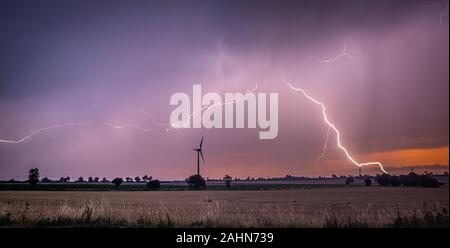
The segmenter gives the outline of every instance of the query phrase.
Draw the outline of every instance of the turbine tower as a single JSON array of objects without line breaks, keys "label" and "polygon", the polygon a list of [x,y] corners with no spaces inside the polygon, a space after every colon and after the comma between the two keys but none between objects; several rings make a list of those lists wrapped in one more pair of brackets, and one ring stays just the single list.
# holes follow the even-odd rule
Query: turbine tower
[{"label": "turbine tower", "polygon": [[203,135],[200,143],[199,148],[195,149],[192,149],[197,152],[197,174],[200,175],[200,155],[204,164],[205,164],[205,162],[202,151],[203,137]]}]

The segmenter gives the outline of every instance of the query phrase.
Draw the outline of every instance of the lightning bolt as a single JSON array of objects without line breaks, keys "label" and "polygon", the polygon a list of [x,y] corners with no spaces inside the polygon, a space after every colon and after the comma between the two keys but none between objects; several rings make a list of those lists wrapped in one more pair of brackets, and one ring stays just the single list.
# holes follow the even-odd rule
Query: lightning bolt
[{"label": "lightning bolt", "polygon": [[[34,130],[28,135],[22,137],[16,140],[10,140],[0,139],[0,143],[17,144],[23,143],[27,141],[37,135],[46,131],[54,129],[58,129],[66,127],[96,126],[100,126],[107,127],[115,129],[134,129],[139,131],[148,132],[155,130],[147,128],[132,124],[118,125],[110,123],[92,122],[84,122],[82,123],[67,123],[57,124],[50,126]],[[136,113],[142,113],[150,119],[155,126],[161,126],[166,127],[166,132],[167,132],[173,129],[184,127],[191,125],[191,121],[184,123],[180,125],[173,125],[166,123],[157,122],[153,116],[147,110],[143,109],[139,109],[135,110],[127,110]],[[216,103],[211,105],[205,106],[199,109],[190,115],[190,117],[199,112],[213,107],[237,103],[243,99],[243,95],[242,97],[236,100],[228,102],[220,103]],[[246,94],[257,90],[258,86],[256,84],[256,87],[250,90],[246,90]],[[194,120],[193,123],[200,120]]]},{"label": "lightning bolt", "polygon": [[137,113],[141,113],[151,120],[152,124],[155,126],[166,127],[166,131],[169,131],[170,125],[169,123],[165,123],[157,122],[156,120],[151,113],[149,113],[146,109],[140,108],[142,109],[135,109],[137,110],[129,109],[127,110],[130,112]]},{"label": "lightning bolt", "polygon": [[357,57],[352,55],[347,52],[347,47],[345,43],[344,46],[341,52],[342,53],[337,54],[335,57],[327,59],[321,59],[315,56],[308,56],[311,58],[320,63],[334,63],[344,58],[356,59],[354,60],[360,59]]},{"label": "lightning bolt", "polygon": [[145,128],[135,125],[131,124],[121,125],[117,125],[109,123],[91,122],[85,122],[83,123],[69,123],[57,124],[50,126],[34,130],[28,135],[20,138],[16,140],[8,140],[0,139],[0,143],[4,143],[17,144],[23,143],[27,141],[33,137],[43,132],[48,131],[54,129],[58,129],[68,127],[92,126],[102,126],[111,128],[116,129],[134,129],[139,131],[148,132],[152,131],[152,129]]},{"label": "lightning bolt", "polygon": [[[193,117],[196,113],[201,112],[207,109],[217,106],[223,106],[237,103],[243,100],[245,94],[252,93],[258,89],[258,85],[257,85],[252,89],[248,90],[238,99],[232,101],[226,102],[223,103],[219,102],[209,105],[203,107],[198,109],[191,114],[190,117]],[[191,122],[190,121],[191,118],[189,118],[189,121],[185,123],[178,125],[171,124],[171,127],[174,128],[181,128],[185,127],[190,126]],[[198,120],[193,120],[192,124],[197,123],[195,122],[201,121],[201,118],[196,119]]]},{"label": "lightning bolt", "polygon": [[449,7],[447,4],[444,9],[443,9],[439,15],[439,23],[437,29],[439,30],[441,27],[443,23],[443,19],[444,17],[448,17],[449,15]]},{"label": "lightning bolt", "polygon": [[154,118],[147,110],[143,109],[130,110],[131,112],[140,113],[144,114],[146,116],[151,120],[154,125],[167,127],[166,132],[170,131],[174,129],[183,128],[189,127],[190,125],[198,122],[201,121],[201,117],[191,121],[191,119],[195,114],[211,108],[213,107],[220,106],[228,105],[237,103],[243,100],[245,94],[254,92],[258,89],[258,85],[257,85],[252,89],[250,89],[245,92],[241,97],[235,100],[227,102],[222,103],[220,102],[209,105],[203,107],[198,109],[191,114],[189,116],[189,121],[176,125],[177,124],[165,123],[157,122]]},{"label": "lightning bolt", "polygon": [[284,81],[287,86],[291,89],[298,92],[301,92],[304,97],[305,97],[312,102],[320,106],[322,110],[323,119],[326,124],[336,133],[338,147],[344,152],[349,161],[355,165],[359,167],[372,165],[376,165],[380,167],[380,168],[384,173],[388,174],[388,173],[383,167],[382,163],[378,162],[371,162],[359,163],[352,157],[347,149],[342,145],[341,141],[340,132],[336,126],[331,122],[330,122],[326,113],[326,109],[325,105],[321,102],[315,99],[306,93],[303,89],[295,87],[284,78],[283,79]]},{"label": "lightning bolt", "polygon": [[327,148],[328,147],[329,139],[329,134],[331,130],[331,128],[329,125],[326,133],[326,137],[322,150],[321,154],[319,158],[319,160],[323,159],[325,157]]}]

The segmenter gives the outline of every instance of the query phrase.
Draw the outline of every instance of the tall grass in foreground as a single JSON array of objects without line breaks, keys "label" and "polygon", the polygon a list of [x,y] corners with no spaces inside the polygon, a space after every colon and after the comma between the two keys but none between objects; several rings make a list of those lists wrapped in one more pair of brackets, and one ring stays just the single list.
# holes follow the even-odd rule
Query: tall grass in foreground
[{"label": "tall grass in foreground", "polygon": [[396,205],[379,207],[368,204],[364,206],[357,206],[346,204],[314,209],[306,209],[296,206],[281,207],[274,204],[264,204],[257,208],[235,207],[229,205],[223,206],[217,201],[209,200],[201,201],[188,207],[175,207],[163,204],[152,208],[148,208],[124,202],[111,205],[109,201],[103,200],[93,201],[75,204],[62,203],[58,205],[38,206],[27,204],[0,203],[0,226],[13,227],[286,227],[341,228],[392,227],[396,228],[407,227],[449,227],[449,213],[448,204],[440,204],[400,207]]}]

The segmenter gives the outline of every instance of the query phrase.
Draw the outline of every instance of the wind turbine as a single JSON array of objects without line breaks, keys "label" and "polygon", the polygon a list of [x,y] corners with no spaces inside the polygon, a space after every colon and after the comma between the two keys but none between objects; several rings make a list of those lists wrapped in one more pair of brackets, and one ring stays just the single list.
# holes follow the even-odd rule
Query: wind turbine
[{"label": "wind turbine", "polygon": [[197,174],[200,175],[200,155],[204,164],[205,162],[202,151],[203,135],[200,143],[199,148],[195,149],[192,149],[197,152]]}]

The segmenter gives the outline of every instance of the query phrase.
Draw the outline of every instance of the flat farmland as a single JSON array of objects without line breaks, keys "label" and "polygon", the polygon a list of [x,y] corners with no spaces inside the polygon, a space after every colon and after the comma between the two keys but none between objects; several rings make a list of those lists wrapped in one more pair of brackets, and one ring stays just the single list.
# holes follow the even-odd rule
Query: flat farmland
[{"label": "flat farmland", "polygon": [[448,187],[433,188],[389,187],[371,186],[373,187],[356,186],[352,187],[328,188],[312,188],[285,190],[252,190],[238,191],[216,190],[192,191],[20,191],[0,191],[0,226],[17,227],[153,227],[448,227],[448,208],[449,192]]}]

